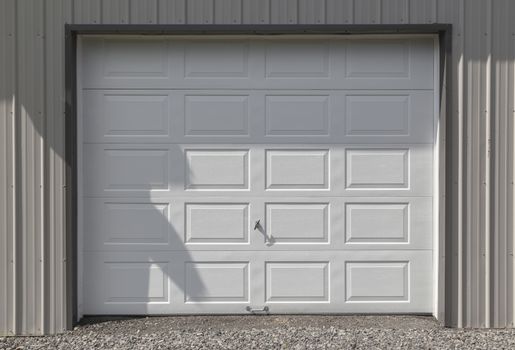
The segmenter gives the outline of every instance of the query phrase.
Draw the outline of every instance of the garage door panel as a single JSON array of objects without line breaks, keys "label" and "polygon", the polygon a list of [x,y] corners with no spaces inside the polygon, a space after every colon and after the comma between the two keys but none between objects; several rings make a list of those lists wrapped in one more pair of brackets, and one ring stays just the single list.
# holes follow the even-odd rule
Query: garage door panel
[{"label": "garage door panel", "polygon": [[431,167],[433,154],[431,145],[397,145],[380,147],[360,146],[345,148],[345,195],[352,196],[392,196],[396,195],[407,196],[431,196],[433,191],[432,186],[432,174]]},{"label": "garage door panel", "polygon": [[284,302],[289,303],[330,303],[329,262],[268,262],[265,264],[266,274],[266,303],[273,303]]},{"label": "garage door panel", "polygon": [[185,136],[233,136],[231,135],[245,136],[249,136],[249,129],[248,125],[249,117],[249,95],[199,95],[189,94],[185,96],[185,111],[184,115],[185,125],[184,130]]},{"label": "garage door panel", "polygon": [[249,262],[232,262],[185,262],[185,302],[190,304],[197,303],[249,303]]},{"label": "garage door panel", "polygon": [[214,144],[233,143],[330,143],[334,144],[431,143],[433,138],[433,120],[432,116],[433,96],[432,91],[372,90],[354,91],[328,91],[324,93],[309,91],[284,90],[269,92],[246,90],[179,90],[90,90],[83,93],[83,137],[85,142],[96,143],[210,143]]},{"label": "garage door panel", "polygon": [[375,90],[345,93],[345,100],[344,129],[339,131],[344,135],[343,141],[347,143],[377,144],[386,143],[433,143],[433,113],[434,97],[432,91],[404,91],[392,90],[387,92]]},{"label": "garage door panel", "polygon": [[349,40],[346,48],[347,52],[345,66],[345,75],[348,82],[353,84],[354,89],[367,88],[372,85],[382,89],[385,84],[391,84],[389,88],[398,89],[410,88],[415,89],[433,89],[432,83],[434,78],[433,63],[433,40],[429,39],[388,40],[374,39],[367,39],[363,40]]},{"label": "garage door panel", "polygon": [[167,196],[173,191],[184,190],[184,173],[177,169],[183,169],[184,158],[183,153],[179,146],[171,144],[83,144],[82,149],[83,165],[82,163],[84,197],[143,197],[150,198]]},{"label": "garage door panel", "polygon": [[84,149],[84,187],[86,196],[161,197],[172,194],[183,195],[185,190],[192,196],[247,196],[250,192],[254,195],[281,196],[304,196],[308,194],[314,196],[432,196],[432,145],[359,145],[348,147],[341,145],[287,145],[247,145],[243,147],[227,144],[216,145],[209,148],[197,145],[143,144],[139,145],[105,144],[85,144]]},{"label": "garage door panel", "polygon": [[160,252],[150,256],[144,253],[133,253],[129,259],[121,253],[98,254],[92,253],[85,254],[85,262],[93,275],[86,277],[85,290],[85,314],[159,314],[182,313],[248,313],[245,307],[261,308],[268,305],[270,313],[295,313],[318,312],[336,313],[349,312],[431,312],[431,252],[406,251],[401,253],[394,251],[372,252],[311,252],[307,258],[305,251],[295,252],[258,252],[251,254],[225,251],[217,252],[216,256],[209,252],[173,253]]},{"label": "garage door panel", "polygon": [[213,191],[226,190],[249,190],[249,149],[185,149],[185,190],[209,190]]},{"label": "garage door panel", "polygon": [[329,135],[329,95],[309,96],[296,95],[292,96],[281,96],[275,95],[273,96],[266,96],[266,136],[283,135],[281,136],[292,135],[300,136],[319,135]]},{"label": "garage door panel", "polygon": [[135,251],[184,250],[184,242],[182,237],[183,227],[182,221],[184,217],[183,210],[183,201],[169,200],[162,198],[153,199],[147,198],[122,198],[113,197],[109,198],[84,198],[82,202],[83,214],[83,243],[85,251]]},{"label": "garage door panel", "polygon": [[268,197],[255,197],[245,202],[229,197],[209,197],[205,198],[178,197],[167,203],[158,199],[144,201],[140,198],[88,198],[84,200],[84,249],[88,251],[157,251],[161,250],[180,251],[210,251],[237,250],[256,251],[307,250],[407,250],[432,248],[432,199],[425,197],[383,197],[375,198],[307,197],[283,197],[273,200]]},{"label": "garage door panel", "polygon": [[[81,48],[83,53],[81,65],[88,73],[83,76],[83,87],[95,86],[102,82],[107,86],[111,83],[111,86],[122,85],[124,81],[140,82],[140,86],[146,82],[152,84],[153,81],[168,81],[171,74],[170,67],[168,60],[168,40],[164,38],[150,38],[147,40],[139,40],[135,37],[128,37],[92,38],[82,38],[81,43]],[[141,46],[141,50],[133,51],[134,46]],[[145,62],[144,66],[140,62]]]},{"label": "garage door panel", "polygon": [[359,310],[363,312],[383,312],[400,313],[415,309],[419,312],[432,313],[432,253],[429,249],[424,251],[409,251],[398,253],[394,251],[370,252],[355,252],[360,256],[355,258],[350,254],[345,262],[345,309],[351,312]]},{"label": "garage door panel", "polygon": [[249,203],[221,203],[185,203],[185,244],[204,244],[209,245],[213,244],[236,243],[249,243],[249,235],[250,229],[249,216],[250,214]]},{"label": "garage door panel", "polygon": [[170,125],[172,98],[167,91],[145,90],[131,91],[125,90],[105,91],[85,91],[83,95],[83,138],[85,142],[125,142],[129,141],[142,142],[171,142]]},{"label": "garage door panel", "polygon": [[84,178],[86,195],[110,193],[134,193],[138,192],[143,195],[147,193],[169,191],[171,171],[171,159],[169,146],[157,147],[124,147],[109,145],[84,145]]},{"label": "garage door panel", "polygon": [[[433,39],[352,40],[334,37],[328,40],[260,40],[246,41],[230,39],[187,41],[180,39],[145,39],[140,37],[100,39],[92,37],[83,40],[82,49],[85,53],[83,60],[84,69],[93,74],[84,76],[83,86],[88,89],[110,88],[219,89],[291,89],[293,82],[303,89],[433,89]],[[143,48],[136,53],[127,54],[135,44]]]},{"label": "garage door panel", "polygon": [[[184,72],[185,79],[218,78],[249,78],[249,47],[250,45],[248,41],[223,41],[219,42],[210,40],[196,40],[185,43],[184,48],[185,67]],[[211,53],[209,56],[205,55],[207,49]]]},{"label": "garage door panel", "polygon": [[130,246],[140,249],[150,248],[155,249],[170,249],[172,229],[170,222],[172,221],[171,202],[156,202],[144,201],[136,199],[130,201],[86,199],[83,202],[84,210],[84,239],[87,250],[94,249],[125,249]]},{"label": "garage door panel", "polygon": [[142,256],[123,259],[110,257],[106,254],[92,253],[84,253],[84,263],[87,268],[84,273],[84,314],[159,314],[170,312],[172,303],[170,277],[173,265],[168,256],[161,256],[150,258]]}]

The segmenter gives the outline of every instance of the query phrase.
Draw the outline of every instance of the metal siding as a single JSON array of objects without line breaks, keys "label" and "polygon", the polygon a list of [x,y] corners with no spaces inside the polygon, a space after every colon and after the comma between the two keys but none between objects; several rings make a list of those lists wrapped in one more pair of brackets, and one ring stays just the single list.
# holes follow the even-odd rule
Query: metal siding
[{"label": "metal siding", "polygon": [[158,11],[157,7],[158,5],[157,0],[130,0],[129,7],[129,16],[130,24],[154,24],[158,23],[157,16]]},{"label": "metal siding", "polygon": [[298,24],[298,0],[271,0],[271,24]]},{"label": "metal siding", "polygon": [[186,16],[188,24],[212,24],[214,20],[214,0],[188,0],[187,3]]},{"label": "metal siding", "polygon": [[408,22],[409,16],[409,11],[408,0],[382,0],[381,7],[381,24],[404,24]]},{"label": "metal siding", "polygon": [[13,322],[15,313],[12,301],[14,297],[13,249],[14,229],[14,207],[15,203],[14,192],[14,134],[14,107],[15,77],[12,69],[15,63],[15,8],[15,0],[0,2],[0,13],[6,14],[6,18],[0,22],[0,67],[2,79],[0,81],[0,334],[14,334]]},{"label": "metal siding", "polygon": [[379,24],[381,21],[381,10],[382,0],[354,0],[354,24]]},{"label": "metal siding", "polygon": [[125,24],[129,23],[129,0],[112,0],[108,1],[102,1],[102,23],[121,24]]},{"label": "metal siding", "polygon": [[[70,0],[73,1],[73,23],[95,24],[102,23],[101,17],[103,9],[101,5],[102,0]],[[46,6],[53,6],[50,4],[46,4]]]},{"label": "metal siding", "polygon": [[439,289],[440,298],[446,297],[446,304],[441,306],[447,325],[462,327],[513,327],[515,310],[513,281],[515,272],[513,257],[514,176],[515,24],[511,18],[515,5],[512,0],[319,0],[74,0],[32,1],[28,0],[5,0],[0,3],[0,74],[3,78],[0,83],[0,334],[38,334],[59,332],[70,326],[67,288],[65,227],[64,96],[64,23],[91,24],[157,23],[166,24],[239,24],[297,24],[362,24],[453,23],[452,64],[452,135],[453,153],[446,155],[454,165],[450,170],[452,206],[444,213],[453,219],[447,233],[445,289]]},{"label": "metal siding", "polygon": [[242,1],[238,0],[214,0],[214,24],[242,24]]},{"label": "metal siding", "polygon": [[354,0],[325,0],[327,16],[326,17],[326,24],[349,24],[353,23],[354,19],[353,9],[354,7]]},{"label": "metal siding", "polygon": [[299,16],[298,23],[303,24],[320,24],[325,23],[325,13],[326,15],[325,3],[324,1],[314,0],[299,0],[298,3],[299,11],[298,9]]},{"label": "metal siding", "polygon": [[437,5],[437,0],[409,0],[409,9],[410,23],[422,24],[425,23],[436,23]]},{"label": "metal siding", "polygon": [[159,17],[158,19],[160,24],[184,24],[186,19],[186,0],[159,0],[158,4],[159,12]]},{"label": "metal siding", "polygon": [[270,23],[270,0],[254,1],[256,0],[242,0],[242,8],[243,24],[266,24]]}]

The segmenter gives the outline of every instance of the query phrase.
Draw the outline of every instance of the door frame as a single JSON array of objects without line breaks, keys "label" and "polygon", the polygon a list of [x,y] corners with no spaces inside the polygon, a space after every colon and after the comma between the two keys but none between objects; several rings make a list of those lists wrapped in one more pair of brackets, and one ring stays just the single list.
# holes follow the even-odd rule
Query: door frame
[{"label": "door frame", "polygon": [[459,218],[449,214],[457,198],[457,184],[453,184],[453,176],[458,173],[459,165],[454,159],[459,150],[456,121],[452,117],[451,60],[452,62],[452,24],[359,25],[174,25],[119,25],[103,24],[99,25],[65,24],[65,211],[66,267],[65,271],[66,295],[66,325],[71,328],[78,322],[79,312],[78,308],[79,280],[78,220],[79,216],[78,207],[78,119],[77,72],[78,64],[77,60],[78,37],[84,35],[185,35],[189,36],[230,35],[299,35],[315,37],[319,35],[400,35],[433,34],[439,38],[436,45],[435,64],[435,88],[439,103],[435,103],[435,112],[438,116],[435,120],[434,182],[435,186],[434,199],[434,233],[433,260],[434,275],[433,298],[434,302],[433,315],[442,323],[447,324],[450,316],[445,306],[452,296],[451,286],[452,268],[450,256],[453,252],[451,231],[458,224]]}]

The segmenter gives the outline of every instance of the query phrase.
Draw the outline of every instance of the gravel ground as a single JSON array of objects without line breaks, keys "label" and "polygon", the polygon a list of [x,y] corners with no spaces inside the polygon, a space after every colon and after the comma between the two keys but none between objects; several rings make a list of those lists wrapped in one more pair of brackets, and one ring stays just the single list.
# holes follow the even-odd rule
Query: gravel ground
[{"label": "gravel ground", "polygon": [[37,337],[0,337],[0,349],[189,349],[381,349],[515,349],[515,329],[481,330],[457,330],[442,327],[430,317],[400,316],[190,316],[180,317],[110,318],[111,319],[93,318],[86,319],[72,331],[55,336]]}]

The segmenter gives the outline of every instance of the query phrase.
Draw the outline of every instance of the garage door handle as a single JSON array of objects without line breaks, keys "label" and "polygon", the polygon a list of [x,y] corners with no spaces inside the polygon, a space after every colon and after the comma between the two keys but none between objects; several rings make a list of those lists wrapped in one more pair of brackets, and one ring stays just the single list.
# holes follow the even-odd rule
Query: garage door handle
[{"label": "garage door handle", "polygon": [[249,306],[246,307],[246,308],[246,312],[247,311],[254,314],[263,313],[268,313],[269,309],[268,305],[262,308],[252,308]]},{"label": "garage door handle", "polygon": [[257,230],[260,226],[260,220],[258,220],[255,222],[254,229],[255,230]]}]

